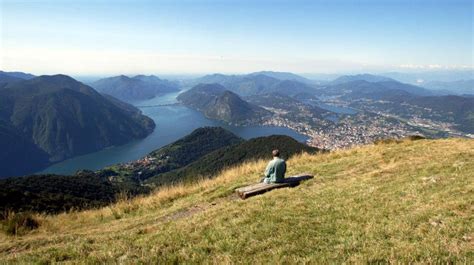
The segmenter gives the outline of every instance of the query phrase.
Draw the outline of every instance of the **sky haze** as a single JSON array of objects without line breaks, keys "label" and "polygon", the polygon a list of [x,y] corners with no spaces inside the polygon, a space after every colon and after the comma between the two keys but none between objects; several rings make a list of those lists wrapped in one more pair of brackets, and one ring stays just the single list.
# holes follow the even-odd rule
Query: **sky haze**
[{"label": "sky haze", "polygon": [[164,73],[207,73],[212,72],[235,73],[263,70],[288,71],[300,73],[324,73],[378,71],[399,71],[453,69],[473,69],[473,1],[402,0],[398,1],[158,1],[20,1],[0,0],[0,45],[1,51],[0,68],[9,71],[24,71],[40,74],[62,73],[73,74]]}]

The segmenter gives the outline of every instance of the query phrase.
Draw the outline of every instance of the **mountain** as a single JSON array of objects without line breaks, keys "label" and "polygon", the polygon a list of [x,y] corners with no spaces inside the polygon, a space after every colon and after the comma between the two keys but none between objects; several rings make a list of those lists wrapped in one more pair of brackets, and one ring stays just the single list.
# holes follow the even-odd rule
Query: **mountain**
[{"label": "mountain", "polygon": [[261,93],[261,90],[272,86],[280,82],[278,79],[264,75],[230,75],[214,74],[212,75],[208,75],[198,79],[196,82],[206,84],[212,84],[216,83],[222,85],[227,89],[241,96],[246,96],[253,95]]},{"label": "mountain", "polygon": [[91,84],[91,86],[101,93],[113,96],[123,101],[130,102],[149,99],[154,97],[160,94],[178,91],[178,87],[175,83],[165,80],[160,79],[157,77],[152,75],[148,76],[142,75],[138,75],[131,78],[123,75],[118,76],[101,79]]},{"label": "mountain", "polygon": [[5,86],[9,83],[30,79],[34,77],[33,75],[25,73],[19,72],[8,72],[0,71],[0,88],[4,87]]},{"label": "mountain", "polygon": [[[282,80],[275,78],[273,74],[270,76],[266,74],[258,73],[253,73],[246,75],[226,75],[218,74],[208,75],[194,81],[197,84],[201,83],[208,84],[216,83],[223,86],[227,89],[243,97],[262,94],[273,93],[281,93],[281,94],[293,96],[300,93],[313,93],[316,89],[311,85],[304,82],[297,81],[293,79],[289,80]],[[262,73],[268,73],[267,71]]]},{"label": "mountain", "polygon": [[134,179],[140,182],[156,175],[168,172],[185,166],[197,160],[211,152],[227,146],[236,144],[244,141],[232,133],[219,127],[205,127],[196,129],[190,134],[170,144],[156,150],[147,155],[143,159],[126,164],[121,164],[110,167],[104,170],[117,172],[111,175],[120,175],[120,172],[125,172]]},{"label": "mountain", "polygon": [[294,74],[289,72],[285,72],[265,71],[259,71],[261,72],[256,72],[248,74],[248,76],[264,75],[270,77],[280,80],[291,80],[300,82],[305,83],[312,83],[313,81],[299,75]]},{"label": "mountain", "polygon": [[45,166],[49,164],[48,154],[42,150],[20,132],[8,123],[8,122],[0,120],[0,144],[1,148],[0,153],[0,176],[12,176],[20,174],[32,172],[37,169]]},{"label": "mountain", "polygon": [[468,80],[460,80],[448,82],[438,81],[423,82],[421,85],[422,86],[429,89],[436,90],[444,91],[444,92],[457,95],[467,94],[474,95],[474,79],[470,79]]},{"label": "mountain", "polygon": [[[472,173],[474,169],[474,140],[450,138],[441,140],[395,141],[313,155],[297,155],[288,160],[288,176],[306,172],[314,175],[313,179],[302,182],[299,186],[274,190],[245,200],[238,199],[233,190],[257,182],[269,159],[250,161],[225,170],[212,179],[161,188],[149,195],[128,200],[124,199],[106,207],[84,211],[73,211],[58,215],[9,215],[9,220],[26,220],[19,217],[39,223],[39,228],[18,225],[16,237],[0,234],[0,260],[13,264],[62,262],[76,264],[103,263],[145,264],[198,263],[267,264],[278,263],[343,264],[349,263],[362,264],[397,263],[408,264],[472,264]],[[1,228],[15,227],[15,222],[4,220]]]},{"label": "mountain", "polygon": [[394,81],[369,82],[364,80],[356,80],[329,86],[324,89],[324,93],[331,93],[337,95],[344,95],[345,98],[352,99],[362,98],[383,99],[391,98],[394,96],[404,96],[408,97],[415,96],[430,96],[435,94],[432,91],[419,87]]},{"label": "mountain", "polygon": [[406,101],[407,103],[436,111],[441,114],[439,118],[440,120],[444,120],[449,122],[453,122],[457,125],[455,127],[459,130],[467,133],[474,134],[474,98],[470,97],[457,96],[453,95],[446,96],[415,97]]},{"label": "mountain", "polygon": [[[142,138],[148,135],[154,128],[154,122],[135,108],[122,102],[108,100],[93,89],[65,75],[55,75],[53,76],[42,76],[18,82],[10,83],[0,89],[0,118],[7,130],[28,143],[33,144],[43,152],[47,153],[49,162],[57,162],[73,156],[96,151],[110,146],[123,144],[133,139]],[[21,163],[28,163],[24,156],[19,155],[11,159]],[[17,171],[14,175],[29,173],[24,167],[17,167]],[[6,155],[6,149],[0,150],[1,156]],[[0,172],[0,176],[5,176],[5,172]],[[1,166],[6,166],[3,160]]]},{"label": "mountain", "polygon": [[31,74],[22,72],[10,72],[0,71],[0,76],[9,76],[15,78],[26,80],[34,78],[35,76]]},{"label": "mountain", "polygon": [[284,80],[270,87],[262,89],[260,93],[258,94],[263,94],[276,93],[280,94],[294,97],[300,94],[314,94],[316,90],[313,86],[307,84],[292,80]]},{"label": "mountain", "polygon": [[253,123],[269,115],[270,112],[262,108],[242,100],[237,94],[225,89],[222,85],[216,84],[200,84],[187,91],[180,94],[177,99],[185,105],[201,112],[208,118],[224,121],[228,123],[243,124]]},{"label": "mountain", "polygon": [[168,167],[173,169],[182,167],[217,149],[242,142],[243,139],[220,127],[205,127],[201,128],[198,128],[188,135],[170,144],[150,153],[149,156],[159,159],[163,159],[166,158]]},{"label": "mountain", "polygon": [[395,81],[396,80],[387,77],[369,74],[358,74],[356,75],[347,75],[341,76],[330,82],[330,84],[340,84],[355,81],[379,82],[391,81]]},{"label": "mountain", "polygon": [[6,75],[2,73],[0,73],[0,88],[5,86],[9,83],[20,81],[25,80],[20,78],[9,76],[11,75]]},{"label": "mountain", "polygon": [[429,96],[437,94],[430,90],[418,86],[397,82],[399,81],[381,81],[383,82],[378,82],[376,83],[382,86],[386,89],[399,90],[405,91],[412,94],[422,96]]},{"label": "mountain", "polygon": [[242,75],[227,75],[216,73],[215,74],[211,74],[200,77],[195,80],[194,81],[195,85],[203,83],[204,84],[211,84],[215,83],[220,84],[224,86],[229,83],[237,82],[241,80],[243,77]]},{"label": "mountain", "polygon": [[146,181],[150,185],[163,185],[173,181],[196,181],[197,178],[206,178],[213,177],[220,173],[224,169],[232,167],[245,162],[261,159],[271,159],[271,151],[278,148],[281,152],[281,157],[287,159],[295,155],[303,152],[310,153],[317,153],[319,149],[305,145],[288,136],[278,135],[254,138],[246,141],[224,147],[208,154],[187,165],[176,170],[154,176]]}]

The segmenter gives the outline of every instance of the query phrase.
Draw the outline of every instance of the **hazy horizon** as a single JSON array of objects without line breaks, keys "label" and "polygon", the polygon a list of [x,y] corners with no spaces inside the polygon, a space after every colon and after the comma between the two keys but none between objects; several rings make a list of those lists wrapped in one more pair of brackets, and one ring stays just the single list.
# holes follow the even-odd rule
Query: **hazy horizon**
[{"label": "hazy horizon", "polygon": [[[330,81],[345,75],[352,75],[367,74],[390,77],[398,81],[407,83],[420,84],[419,78],[425,79],[421,82],[428,81],[442,81],[449,82],[463,80],[470,80],[474,78],[474,70],[414,70],[385,72],[369,71],[355,71],[328,73],[303,73],[283,71],[273,71],[266,69],[262,69],[264,70],[252,72],[216,72],[188,73],[184,72],[178,73],[174,73],[150,72],[145,74],[158,76],[159,78],[173,80],[182,80],[198,78],[208,75],[216,74],[231,75],[244,75],[259,72],[275,72],[280,73],[284,72],[298,75],[305,78],[316,81]],[[47,73],[26,72],[19,69],[4,70],[0,68],[0,71],[11,72],[21,72],[37,76],[46,75],[66,74],[80,81],[89,83],[104,78],[123,75],[130,77],[137,75],[144,74],[140,72],[130,73],[123,72],[104,74],[82,74],[57,72]]]}]

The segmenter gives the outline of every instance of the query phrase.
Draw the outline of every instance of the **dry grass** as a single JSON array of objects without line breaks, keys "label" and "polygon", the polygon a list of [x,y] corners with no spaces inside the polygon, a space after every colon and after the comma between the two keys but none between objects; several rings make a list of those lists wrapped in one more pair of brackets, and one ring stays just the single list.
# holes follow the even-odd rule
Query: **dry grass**
[{"label": "dry grass", "polygon": [[225,171],[217,178],[193,184],[162,188],[150,196],[121,201],[112,206],[96,210],[66,213],[55,216],[35,216],[42,224],[39,229],[21,237],[0,236],[0,260],[9,263],[50,262],[83,263],[120,263],[133,264],[138,262],[153,263],[189,262],[210,263],[292,263],[296,262],[327,263],[379,263],[392,262],[415,263],[474,263],[473,225],[474,221],[474,141],[457,139],[431,141],[425,140],[373,145],[314,156],[303,154],[288,161],[290,173],[312,172],[317,177],[295,188],[276,190],[241,202],[233,196],[233,189],[257,180],[265,165],[265,161],[253,162]]}]

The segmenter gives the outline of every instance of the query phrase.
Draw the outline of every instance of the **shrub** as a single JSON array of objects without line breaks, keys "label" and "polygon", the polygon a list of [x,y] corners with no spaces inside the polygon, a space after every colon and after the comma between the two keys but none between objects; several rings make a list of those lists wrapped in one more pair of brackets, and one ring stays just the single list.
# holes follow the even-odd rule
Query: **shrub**
[{"label": "shrub", "polygon": [[423,136],[419,135],[411,135],[407,137],[409,140],[413,141],[427,139]]},{"label": "shrub", "polygon": [[109,207],[110,210],[114,218],[117,220],[122,218],[122,216],[120,212],[112,207]]},{"label": "shrub", "polygon": [[40,225],[39,221],[30,213],[26,212],[20,213],[9,212],[3,215],[4,220],[2,222],[2,230],[8,235],[21,235],[33,230],[37,229]]}]

